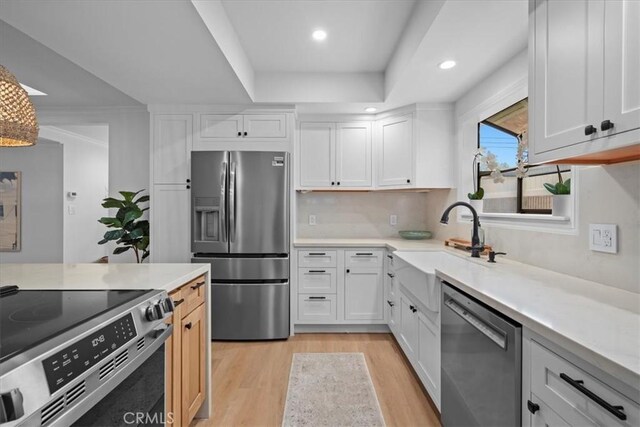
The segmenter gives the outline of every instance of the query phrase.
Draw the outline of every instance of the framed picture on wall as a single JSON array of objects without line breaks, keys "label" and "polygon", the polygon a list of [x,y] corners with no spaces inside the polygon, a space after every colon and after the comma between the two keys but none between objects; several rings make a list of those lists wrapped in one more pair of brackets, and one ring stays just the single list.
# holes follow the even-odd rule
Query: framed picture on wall
[{"label": "framed picture on wall", "polygon": [[0,171],[0,252],[19,252],[21,249],[21,172],[6,172]]}]

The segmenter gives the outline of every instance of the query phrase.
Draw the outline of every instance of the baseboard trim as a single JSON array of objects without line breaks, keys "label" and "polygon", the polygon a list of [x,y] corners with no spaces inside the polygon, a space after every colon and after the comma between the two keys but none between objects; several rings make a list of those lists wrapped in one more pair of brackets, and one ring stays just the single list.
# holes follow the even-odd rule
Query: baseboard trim
[{"label": "baseboard trim", "polygon": [[374,324],[336,325],[324,325],[306,324],[304,325],[294,325],[294,333],[391,333],[387,324]]}]

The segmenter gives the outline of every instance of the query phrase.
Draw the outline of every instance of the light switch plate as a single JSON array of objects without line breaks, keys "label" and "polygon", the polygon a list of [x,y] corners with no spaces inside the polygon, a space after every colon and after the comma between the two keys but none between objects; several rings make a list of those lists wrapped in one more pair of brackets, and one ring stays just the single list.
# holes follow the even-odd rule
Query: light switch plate
[{"label": "light switch plate", "polygon": [[389,223],[392,227],[393,226],[397,225],[397,215],[393,214],[389,216]]},{"label": "light switch plate", "polygon": [[316,215],[309,215],[308,218],[308,222],[310,226],[315,226],[317,224],[316,219]]},{"label": "light switch plate", "polygon": [[617,224],[589,224],[589,246],[591,250],[608,253],[617,253]]}]

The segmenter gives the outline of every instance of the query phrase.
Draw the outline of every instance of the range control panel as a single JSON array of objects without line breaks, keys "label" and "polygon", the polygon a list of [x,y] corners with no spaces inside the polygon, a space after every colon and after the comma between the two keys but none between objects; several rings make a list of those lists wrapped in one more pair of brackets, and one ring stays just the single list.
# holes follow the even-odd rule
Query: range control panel
[{"label": "range control panel", "polygon": [[42,361],[50,393],[52,394],[61,388],[136,337],[136,330],[132,314],[130,313],[106,326],[48,358]]}]

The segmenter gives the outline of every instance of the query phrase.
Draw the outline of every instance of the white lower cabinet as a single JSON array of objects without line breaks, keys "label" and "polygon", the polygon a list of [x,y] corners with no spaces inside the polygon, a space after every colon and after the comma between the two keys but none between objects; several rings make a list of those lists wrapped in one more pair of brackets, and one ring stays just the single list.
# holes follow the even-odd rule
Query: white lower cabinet
[{"label": "white lower cabinet", "polygon": [[524,372],[530,371],[530,378],[525,378],[524,384],[528,384],[528,389],[523,390],[524,410],[523,425],[538,426],[636,426],[640,425],[640,404],[629,396],[636,396],[639,392],[614,379],[606,377],[602,372],[560,348],[549,349],[535,339],[531,339],[527,341],[529,352],[523,356]]},{"label": "white lower cabinet", "polygon": [[300,294],[298,297],[298,319],[307,323],[335,323],[337,316],[337,304],[336,295],[308,295]]},{"label": "white lower cabinet", "polygon": [[344,285],[345,320],[384,320],[384,294],[382,276],[382,271],[378,268],[350,268],[346,270]]},{"label": "white lower cabinet", "polygon": [[414,362],[418,349],[418,316],[416,315],[417,309],[409,299],[401,292],[400,297],[400,344],[410,361]]}]

